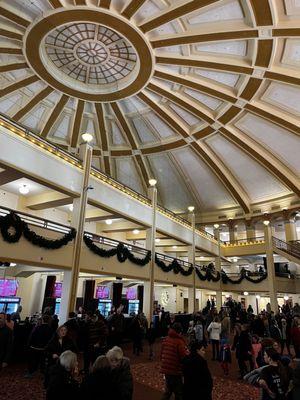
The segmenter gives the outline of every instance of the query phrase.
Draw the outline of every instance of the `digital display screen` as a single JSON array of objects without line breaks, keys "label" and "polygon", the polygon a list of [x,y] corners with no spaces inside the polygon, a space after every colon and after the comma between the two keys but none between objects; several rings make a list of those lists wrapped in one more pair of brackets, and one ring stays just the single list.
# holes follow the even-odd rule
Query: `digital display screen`
[{"label": "digital display screen", "polygon": [[126,296],[127,300],[136,300],[137,296],[137,291],[136,287],[130,287],[126,289]]},{"label": "digital display screen", "polygon": [[97,286],[96,293],[96,298],[99,299],[109,299],[110,293],[109,287],[105,286]]},{"label": "digital display screen", "polygon": [[54,284],[53,297],[56,298],[61,298],[62,292],[62,284],[61,282],[57,282]]},{"label": "digital display screen", "polygon": [[0,279],[0,296],[16,296],[18,287],[18,281],[15,279]]}]

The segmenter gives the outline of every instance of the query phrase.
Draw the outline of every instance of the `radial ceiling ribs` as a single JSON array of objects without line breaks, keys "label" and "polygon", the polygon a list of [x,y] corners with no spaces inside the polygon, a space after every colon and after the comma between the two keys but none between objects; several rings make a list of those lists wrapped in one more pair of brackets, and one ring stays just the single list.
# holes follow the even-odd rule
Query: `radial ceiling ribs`
[{"label": "radial ceiling ribs", "polygon": [[253,29],[249,30],[228,31],[209,33],[203,33],[201,34],[188,32],[188,31],[182,34],[166,35],[167,36],[151,40],[152,47],[155,48],[165,47],[179,45],[201,43],[199,42],[222,41],[235,40],[252,39],[258,37],[258,30]]},{"label": "radial ceiling ribs", "polygon": [[95,103],[95,107],[97,118],[98,128],[100,133],[101,141],[101,146],[103,153],[103,157],[104,163],[105,173],[111,175],[111,171],[110,158],[107,152],[109,151],[108,144],[108,135],[106,127],[104,115],[103,110],[103,104],[101,103]]},{"label": "radial ceiling ribs", "polygon": [[250,213],[250,201],[246,193],[242,187],[236,179],[231,172],[217,156],[207,145],[202,142],[194,142],[190,144],[194,150],[206,163],[212,170],[218,178],[225,186],[234,198],[241,206],[245,213]]},{"label": "radial ceiling ribs", "polygon": [[139,9],[147,0],[131,0],[129,4],[126,6],[125,7],[121,14],[127,18],[130,19]]},{"label": "radial ceiling ribs", "polygon": [[292,191],[300,197],[300,183],[299,178],[295,176],[293,172],[281,162],[281,161],[260,145],[257,142],[246,135],[235,129],[229,128],[227,129],[223,127],[219,130],[221,134],[248,154],[255,160],[259,162],[262,166],[268,169],[269,171]]},{"label": "radial ceiling ribs", "polygon": [[75,116],[73,124],[72,134],[71,141],[71,147],[75,148],[77,146],[78,142],[79,134],[80,132],[82,119],[84,107],[85,102],[82,100],[78,100],[76,109]]},{"label": "radial ceiling ribs", "polygon": [[22,35],[20,33],[14,32],[6,29],[2,29],[1,27],[0,32],[0,36],[16,40],[21,41],[22,41]]},{"label": "radial ceiling ribs", "polygon": [[256,22],[257,27],[258,26],[271,26],[273,25],[273,21],[272,14],[270,7],[269,0],[250,0],[250,3],[252,7]]},{"label": "radial ceiling ribs", "polygon": [[107,9],[109,9],[111,5],[111,0],[100,0],[100,7]]},{"label": "radial ceiling ribs", "polygon": [[79,5],[77,6],[83,5],[87,5],[86,0],[75,0],[75,5]]},{"label": "radial ceiling ribs", "polygon": [[273,123],[286,129],[295,134],[300,135],[300,127],[290,122],[285,119],[278,116],[273,113],[268,112],[261,108],[256,104],[256,105],[251,104],[247,104],[244,108],[253,114],[257,115]]},{"label": "radial ceiling ribs", "polygon": [[0,98],[19,89],[23,88],[31,84],[40,80],[38,76],[34,75],[27,77],[16,82],[12,84],[7,86],[4,88],[0,90]]},{"label": "radial ceiling ribs", "polygon": [[20,48],[4,47],[0,47],[0,54],[8,54],[23,55],[22,49]]},{"label": "radial ceiling ribs", "polygon": [[23,117],[31,110],[40,102],[50,94],[55,89],[53,89],[49,86],[48,86],[42,90],[37,94],[21,109],[12,117],[14,120],[18,121]]},{"label": "radial ceiling ribs", "polygon": [[2,65],[0,65],[0,73],[12,71],[29,68],[29,67],[26,62],[21,62],[23,63],[14,63]]},{"label": "radial ceiling ribs", "polygon": [[168,55],[164,56],[160,55],[156,57],[156,64],[174,65],[191,67],[207,69],[219,70],[228,72],[233,73],[247,74],[251,75],[253,72],[253,68],[241,65],[233,64],[221,63],[217,62],[203,61],[197,58],[193,58],[193,56],[188,57],[180,56],[170,56]]},{"label": "radial ceiling ribs", "polygon": [[0,6],[0,15],[5,18],[17,24],[26,28],[30,25],[30,21],[29,21],[24,18],[5,8]]},{"label": "radial ceiling ribs", "polygon": [[43,131],[42,129],[41,136],[45,138],[46,138],[51,128],[63,110],[65,105],[69,99],[69,97],[67,95],[63,94],[55,106],[47,121],[44,126]]},{"label": "radial ceiling ribs", "polygon": [[[121,126],[123,131],[125,134],[131,146],[132,150],[137,150],[138,148],[136,140],[134,135],[129,125],[118,104],[115,102],[116,103],[111,103],[111,106],[115,114],[115,115]],[[138,155],[134,155],[134,159],[140,170],[143,184],[146,190],[148,186],[148,182],[151,176],[150,177],[146,163],[144,159],[141,155],[137,154]]]},{"label": "radial ceiling ribs", "polygon": [[173,93],[155,84],[151,83],[147,86],[147,90],[148,89],[164,97],[165,97],[174,103],[182,107],[188,111],[195,115],[199,118],[202,119],[210,124],[212,124],[215,122],[213,118],[210,117],[205,113],[199,110],[199,105],[197,105],[189,100],[185,99],[180,93],[176,92],[176,94]]},{"label": "radial ceiling ribs", "polygon": [[190,1],[186,1],[179,4],[178,3],[174,6],[169,7],[166,11],[161,12],[158,16],[152,18],[146,21],[140,25],[140,29],[145,32],[147,32],[167,23],[175,19],[179,18],[192,12],[196,10],[204,7],[214,3],[218,3],[220,0],[194,0]]},{"label": "radial ceiling ribs", "polygon": [[176,131],[184,138],[189,137],[189,134],[186,130],[184,126],[170,111],[166,109],[161,105],[154,101],[144,92],[140,92],[137,96],[146,104],[163,120]]},{"label": "radial ceiling ribs", "polygon": [[300,84],[300,78],[284,74],[274,72],[270,71],[266,71],[264,75],[264,79],[265,78],[272,80],[280,81],[286,83],[295,85],[299,86]]},{"label": "radial ceiling ribs", "polygon": [[48,1],[53,8],[58,8],[63,7],[63,5],[60,0],[48,0]]},{"label": "radial ceiling ribs", "polygon": [[167,73],[162,71],[156,70],[154,74],[155,77],[161,79],[179,84],[190,88],[195,90],[220,99],[234,104],[237,100],[237,98],[218,90],[209,87],[208,84],[204,85],[200,84],[197,79],[184,77],[180,75],[173,73]]}]

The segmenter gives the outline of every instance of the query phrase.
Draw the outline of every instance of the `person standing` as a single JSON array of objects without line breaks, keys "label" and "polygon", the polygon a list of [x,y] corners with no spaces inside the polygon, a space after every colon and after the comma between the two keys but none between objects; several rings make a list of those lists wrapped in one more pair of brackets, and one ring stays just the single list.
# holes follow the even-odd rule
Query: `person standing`
[{"label": "person standing", "polygon": [[150,324],[150,326],[147,331],[147,338],[149,346],[149,360],[151,360],[151,362],[154,358],[154,345],[156,338],[156,330],[152,321]]},{"label": "person standing", "polygon": [[202,400],[211,400],[212,398],[213,380],[206,361],[205,358],[205,347],[203,343],[198,342],[194,342],[191,346],[190,354],[183,359],[183,373],[184,379],[183,396],[183,400],[189,400],[195,398],[195,394],[198,393]]},{"label": "person standing", "polygon": [[237,354],[238,361],[241,377],[242,378],[248,371],[247,367],[246,362],[249,362],[250,366],[250,371],[252,370],[254,366],[252,356],[252,341],[251,337],[249,333],[248,326],[247,324],[242,324],[242,329],[238,339],[238,348],[239,350]]},{"label": "person standing", "polygon": [[291,331],[291,339],[294,347],[295,355],[295,356],[298,362],[300,359],[300,326],[299,319],[298,317],[294,317],[292,324]]},{"label": "person standing", "polygon": [[165,379],[165,391],[162,397],[162,400],[169,400],[174,392],[175,400],[183,400],[182,362],[183,358],[188,355],[188,352],[184,338],[182,336],[182,327],[180,323],[174,323],[171,329],[169,329],[168,336],[163,340],[161,350],[161,371],[164,375]]},{"label": "person standing", "polygon": [[7,367],[11,357],[13,348],[13,334],[11,329],[7,327],[6,322],[6,318],[4,313],[0,313],[0,369],[3,368]]},{"label": "person standing", "polygon": [[212,344],[213,358],[212,360],[217,360],[219,356],[219,347],[221,331],[221,324],[218,317],[215,317],[213,322],[211,322],[207,329]]}]

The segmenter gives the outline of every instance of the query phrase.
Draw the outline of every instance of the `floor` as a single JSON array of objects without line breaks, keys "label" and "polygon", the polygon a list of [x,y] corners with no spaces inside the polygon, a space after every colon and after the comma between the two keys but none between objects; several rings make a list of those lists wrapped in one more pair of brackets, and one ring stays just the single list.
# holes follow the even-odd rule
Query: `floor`
[{"label": "floor", "polygon": [[[159,371],[159,344],[156,345],[156,354],[154,362],[147,359],[147,348],[145,348],[145,352],[139,357],[132,355],[130,344],[124,346],[125,354],[130,358],[134,380],[134,393],[133,400],[160,400],[164,386],[163,377]],[[41,375],[37,375],[29,380],[24,377],[25,369],[25,365],[13,365],[4,370],[0,371],[0,380],[1,384],[0,393],[0,400],[43,400],[45,397],[43,388]],[[228,377],[224,377],[218,362],[210,361],[210,350],[208,350],[207,355],[209,366],[214,377],[214,383],[213,400],[254,400],[258,399],[258,390],[249,386],[238,380],[237,366],[234,360]]]}]

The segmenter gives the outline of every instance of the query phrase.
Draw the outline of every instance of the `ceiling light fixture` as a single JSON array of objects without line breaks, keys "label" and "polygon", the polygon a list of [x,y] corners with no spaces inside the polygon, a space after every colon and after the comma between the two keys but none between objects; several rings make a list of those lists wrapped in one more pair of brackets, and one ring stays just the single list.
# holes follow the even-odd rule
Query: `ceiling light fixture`
[{"label": "ceiling light fixture", "polygon": [[173,249],[177,249],[177,246],[175,245],[172,246]]},{"label": "ceiling light fixture", "polygon": [[137,235],[138,233],[139,235],[140,231],[139,229],[135,229],[131,232],[133,232],[133,234]]},{"label": "ceiling light fixture", "polygon": [[19,188],[19,192],[23,195],[24,195],[28,194],[30,190],[29,191],[29,187],[25,184],[23,185]]},{"label": "ceiling light fixture", "polygon": [[285,301],[288,301],[289,300],[289,296],[287,295],[285,295],[284,298]]},{"label": "ceiling light fixture", "polygon": [[260,295],[256,295],[256,299],[258,300],[262,297]]},{"label": "ceiling light fixture", "polygon": [[14,267],[18,264],[14,263],[10,263],[11,268],[12,267]]},{"label": "ceiling light fixture", "polygon": [[246,296],[248,296],[250,294],[246,291],[245,291],[242,293]]},{"label": "ceiling light fixture", "polygon": [[156,179],[149,179],[149,183],[151,187],[154,187],[156,185],[157,181]]},{"label": "ceiling light fixture", "polygon": [[113,221],[111,220],[113,219],[106,219],[105,222],[107,225],[111,225]]},{"label": "ceiling light fixture", "polygon": [[160,241],[160,238],[156,238],[155,241],[157,243],[161,242]]},{"label": "ceiling light fixture", "polygon": [[82,139],[85,143],[89,143],[93,140],[93,136],[89,133],[85,133],[81,135]]},{"label": "ceiling light fixture", "polygon": [[233,257],[232,260],[235,264],[238,260],[238,258],[237,257]]}]

